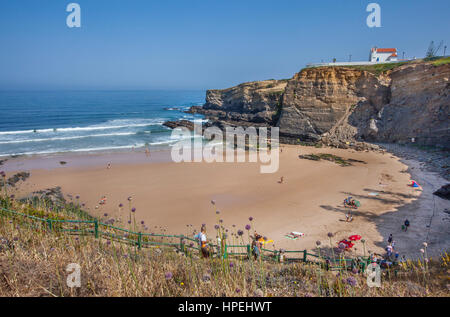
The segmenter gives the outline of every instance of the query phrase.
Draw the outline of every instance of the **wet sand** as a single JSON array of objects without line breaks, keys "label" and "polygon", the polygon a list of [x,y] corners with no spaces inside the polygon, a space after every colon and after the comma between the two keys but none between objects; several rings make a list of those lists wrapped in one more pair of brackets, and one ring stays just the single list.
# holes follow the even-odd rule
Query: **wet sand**
[{"label": "wet sand", "polygon": [[[314,249],[318,239],[324,248],[329,247],[328,231],[333,233],[333,247],[341,239],[353,234],[360,234],[366,241],[366,249],[383,254],[388,234],[392,233],[396,242],[396,251],[413,258],[418,257],[428,218],[419,216],[414,202],[422,192],[409,186],[411,179],[406,166],[397,158],[388,153],[366,152],[338,149],[291,146],[283,146],[278,173],[260,174],[260,163],[174,163],[170,161],[170,153],[166,151],[152,152],[149,159],[144,152],[104,154],[69,154],[47,157],[9,159],[2,167],[9,175],[16,171],[31,171],[31,176],[19,189],[18,196],[40,189],[61,186],[64,193],[80,197],[79,201],[86,204],[92,214],[101,215],[105,213],[124,219],[129,215],[127,197],[132,196],[131,207],[136,207],[136,220],[145,222],[151,232],[157,232],[154,226],[166,228],[167,233],[192,234],[191,225],[198,230],[202,223],[207,223],[209,238],[215,238],[214,226],[218,220],[214,207],[209,201],[215,200],[225,227],[234,232],[248,224],[259,233],[275,241],[273,247],[293,250]],[[365,162],[354,162],[352,166],[342,167],[333,162],[299,159],[298,154],[328,153]],[[354,196],[362,205],[354,214],[352,222],[345,222],[346,209],[341,205],[346,196]],[[445,231],[431,235],[433,239],[445,242],[430,245],[429,253],[438,253],[450,243]],[[304,232],[305,236],[296,240],[286,239],[284,235],[292,231]],[[401,226],[406,217],[410,217],[411,229],[406,233],[401,232]],[[353,252],[363,254],[363,245],[357,241]],[[118,203],[122,203],[128,208],[119,215]],[[103,195],[107,197],[107,203],[103,206],[98,204]],[[434,182],[439,182],[438,176],[430,176]],[[111,170],[105,167],[111,161]],[[427,193],[427,184],[421,184]],[[282,175],[285,182],[278,183]],[[426,210],[427,203],[419,208]],[[58,161],[67,161],[64,166]],[[250,223],[249,217],[255,218]]]}]

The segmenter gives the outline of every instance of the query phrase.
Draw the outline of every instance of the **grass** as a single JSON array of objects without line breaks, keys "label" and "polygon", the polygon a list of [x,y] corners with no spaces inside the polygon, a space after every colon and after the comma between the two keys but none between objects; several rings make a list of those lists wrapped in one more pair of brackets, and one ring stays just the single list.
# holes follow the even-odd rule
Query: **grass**
[{"label": "grass", "polygon": [[347,67],[368,72],[378,76],[389,71],[391,71],[399,67],[408,63],[409,62],[399,62],[397,63],[387,63],[372,65],[352,66],[344,66]]},{"label": "grass", "polygon": [[443,65],[448,64],[450,63],[450,57],[443,57],[433,61],[432,64],[435,66],[439,66]]},{"label": "grass", "polygon": [[[241,296],[247,297],[260,296],[270,297],[277,296],[318,296],[337,297],[360,296],[450,296],[447,286],[449,257],[446,253],[439,259],[426,259],[426,247],[422,261],[406,261],[383,271],[381,288],[371,288],[366,284],[367,277],[359,270],[350,271],[342,269],[338,272],[326,270],[324,266],[311,263],[281,263],[241,258],[201,258],[197,251],[183,253],[172,247],[154,247],[138,250],[135,245],[120,243],[116,240],[96,238],[91,235],[58,232],[43,226],[37,226],[18,217],[11,218],[1,214],[0,219],[0,296],[152,296],[218,296],[222,297]],[[38,210],[40,216],[46,217],[55,216],[65,219],[77,219],[80,214],[75,208],[62,205],[58,212],[46,202],[22,201],[8,198],[3,194],[1,202],[20,212],[33,213]],[[67,284],[67,266],[72,263],[79,265],[81,274],[81,287],[70,288]],[[339,240],[330,234],[323,241],[330,240],[330,247]],[[244,235],[235,235],[233,242],[244,242]],[[217,216],[217,223],[221,224],[215,203],[213,203]],[[218,229],[220,236],[226,228],[222,227]],[[318,253],[323,255],[325,251],[318,248]],[[249,219],[253,229],[256,223]],[[342,258],[342,252],[336,256]]]}]

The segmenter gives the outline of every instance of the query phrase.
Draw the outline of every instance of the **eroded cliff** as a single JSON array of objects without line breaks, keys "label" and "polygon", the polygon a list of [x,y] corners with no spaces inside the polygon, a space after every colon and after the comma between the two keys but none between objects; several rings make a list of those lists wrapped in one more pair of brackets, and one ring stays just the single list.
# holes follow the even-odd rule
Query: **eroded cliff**
[{"label": "eroded cliff", "polygon": [[387,142],[414,143],[450,148],[450,107],[449,90],[450,64],[420,61],[401,64],[391,65],[380,71],[380,67],[323,67],[303,69],[290,80],[275,80],[247,83],[223,90],[208,90],[204,107],[194,107],[190,111],[204,114],[214,124],[222,127],[228,125],[279,126],[281,141],[286,143],[317,142],[340,147],[359,146],[365,142]]}]

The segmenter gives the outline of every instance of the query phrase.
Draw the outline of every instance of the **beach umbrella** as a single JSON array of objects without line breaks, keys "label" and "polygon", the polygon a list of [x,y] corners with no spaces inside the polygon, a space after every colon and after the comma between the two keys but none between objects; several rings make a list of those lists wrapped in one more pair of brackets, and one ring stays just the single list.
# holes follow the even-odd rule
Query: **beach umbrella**
[{"label": "beach umbrella", "polygon": [[349,237],[349,240],[354,241],[362,240],[360,239],[363,238],[359,235],[353,235]]}]

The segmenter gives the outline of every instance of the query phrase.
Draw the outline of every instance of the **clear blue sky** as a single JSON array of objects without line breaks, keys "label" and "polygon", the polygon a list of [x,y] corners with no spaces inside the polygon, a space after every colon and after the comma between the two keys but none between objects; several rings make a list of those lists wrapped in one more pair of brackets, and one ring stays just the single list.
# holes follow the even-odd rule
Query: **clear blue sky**
[{"label": "clear blue sky", "polygon": [[[347,61],[351,53],[353,60],[368,60],[370,46],[395,47],[409,57],[423,57],[431,40],[450,43],[450,0],[373,0],[187,0],[0,0],[0,89],[198,89],[225,88],[242,82],[275,78],[289,78],[310,62],[331,61],[334,56],[339,61]],[[371,28],[366,27],[366,5],[371,2],[380,3],[382,10],[382,28]],[[81,5],[82,27],[70,29],[66,25],[66,7],[72,1]]]}]

